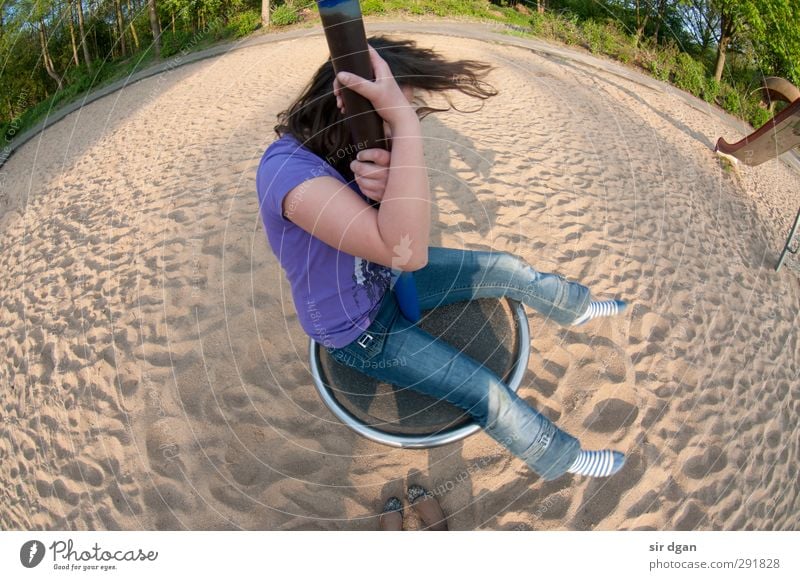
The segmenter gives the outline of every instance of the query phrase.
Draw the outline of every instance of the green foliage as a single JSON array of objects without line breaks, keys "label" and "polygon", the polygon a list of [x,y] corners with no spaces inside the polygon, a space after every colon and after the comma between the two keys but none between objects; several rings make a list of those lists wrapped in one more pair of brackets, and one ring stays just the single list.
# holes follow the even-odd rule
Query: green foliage
[{"label": "green foliage", "polygon": [[[713,16],[721,10],[737,23],[726,62],[723,84],[710,79],[703,64],[713,71],[716,48],[689,26],[688,0],[668,0],[662,20],[650,13],[646,21],[641,18],[660,1],[634,3],[630,0],[547,0],[548,12],[538,15],[533,2],[526,3],[531,13],[523,14],[508,0],[361,0],[364,15],[404,12],[421,15],[470,17],[500,22],[517,34],[532,34],[569,45],[583,45],[596,54],[607,55],[626,63],[637,63],[657,79],[670,82],[710,103],[716,102],[733,114],[758,126],[770,118],[753,91],[758,82],[756,73],[783,76],[800,85],[800,2],[796,0],[704,0],[692,6]],[[96,0],[94,11],[83,5],[94,69],[74,65],[69,31],[64,20],[54,12],[55,0],[7,0],[3,7],[4,22],[0,34],[0,51],[6,64],[0,79],[0,94],[12,96],[0,105],[0,126],[20,134],[55,107],[146,65],[154,51],[144,52],[152,40],[147,9],[130,14],[123,8],[126,25],[132,16],[142,47],[141,52],[114,59],[120,53],[111,0]],[[260,0],[157,0],[162,20],[162,59],[203,48],[211,41],[245,36],[260,27]],[[271,21],[276,27],[297,23],[308,10],[315,11],[314,0],[274,0]],[[56,93],[56,83],[44,70],[39,39],[32,24],[42,17],[48,24],[48,49],[58,75],[64,75],[63,88]],[[659,28],[659,43],[654,41],[656,24]],[[641,40],[633,36],[642,25]],[[174,13],[176,27],[173,33],[171,22]],[[26,97],[16,105],[18,95]]]},{"label": "green foliage", "polygon": [[239,38],[249,34],[261,26],[261,16],[260,12],[254,10],[250,10],[235,15],[229,19],[227,26],[225,26],[225,36],[231,36],[235,38]]},{"label": "green foliage", "polygon": [[760,127],[774,116],[765,106],[761,100],[760,91],[756,90],[748,90],[747,85],[733,85],[723,82],[720,86],[720,104],[726,111],[735,116],[748,122],[756,129]]},{"label": "green foliage", "polygon": [[381,0],[361,0],[361,6],[362,14],[365,15],[377,14],[384,13],[384,2]]},{"label": "green foliage", "polygon": [[678,87],[687,91],[698,97],[703,97],[705,90],[705,71],[703,65],[685,52],[681,52],[676,57],[674,69],[674,84]]},{"label": "green foliage", "polygon": [[171,29],[169,29],[163,32],[161,38],[161,57],[166,58],[175,55],[188,46],[192,36],[191,31],[180,28],[173,33]]},{"label": "green foliage", "polygon": [[582,43],[583,37],[578,25],[576,16],[567,16],[533,13],[529,20],[532,32],[538,36],[557,41],[570,45],[576,45]]},{"label": "green foliage", "polygon": [[649,47],[642,50],[640,54],[640,60],[643,67],[645,68],[656,78],[663,81],[669,81],[673,72],[677,65],[676,61],[679,52],[675,43],[671,43],[663,47]]},{"label": "green foliage", "polygon": [[709,77],[705,79],[705,85],[703,93],[703,99],[710,103],[715,103],[720,91],[720,83],[713,78]]},{"label": "green foliage", "polygon": [[270,24],[277,26],[284,26],[293,24],[299,21],[299,17],[298,10],[293,5],[293,3],[286,3],[275,7],[270,18]]},{"label": "green foliage", "polygon": [[743,99],[739,90],[723,82],[720,88],[720,92],[721,106],[729,113],[737,117],[741,117],[743,109]]},{"label": "green foliage", "polygon": [[593,53],[607,54],[610,50],[611,44],[611,40],[607,32],[604,24],[593,20],[589,20],[583,23],[582,31],[587,47]]},{"label": "green foliage", "polygon": [[759,128],[772,118],[772,116],[769,111],[759,106],[751,108],[750,114],[748,116],[748,121],[755,129]]}]

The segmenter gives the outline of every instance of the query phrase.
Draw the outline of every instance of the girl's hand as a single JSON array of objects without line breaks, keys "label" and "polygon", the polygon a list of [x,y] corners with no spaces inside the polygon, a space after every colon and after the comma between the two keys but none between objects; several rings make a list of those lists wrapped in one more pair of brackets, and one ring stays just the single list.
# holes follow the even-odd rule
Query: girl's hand
[{"label": "girl's hand", "polygon": [[416,113],[397,83],[387,63],[372,46],[368,45],[369,54],[376,81],[369,81],[353,73],[341,72],[336,75],[334,83],[334,92],[337,98],[337,106],[344,114],[344,103],[341,97],[341,88],[346,87],[368,99],[381,117],[388,123],[392,125],[411,117],[417,119]]},{"label": "girl's hand", "polygon": [[342,98],[341,93],[342,86],[338,79],[338,77],[334,77],[333,88],[334,95],[336,96],[336,105],[342,115],[344,115],[345,111],[344,102]]},{"label": "girl's hand", "polygon": [[352,162],[350,166],[355,175],[356,182],[362,193],[370,199],[381,202],[388,181],[391,153],[379,148],[371,148],[358,152],[357,159]]}]

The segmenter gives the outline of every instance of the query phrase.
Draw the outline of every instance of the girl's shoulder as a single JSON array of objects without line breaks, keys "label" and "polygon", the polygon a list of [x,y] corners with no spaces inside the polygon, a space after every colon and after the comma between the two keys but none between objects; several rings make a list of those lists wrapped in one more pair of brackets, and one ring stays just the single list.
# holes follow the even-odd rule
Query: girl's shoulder
[{"label": "girl's shoulder", "polygon": [[312,151],[304,145],[292,134],[286,133],[268,145],[261,159],[261,165],[277,158],[284,158],[283,161],[298,163],[307,163],[310,161],[319,164],[326,164],[325,160]]},{"label": "girl's shoulder", "polygon": [[306,147],[294,136],[287,133],[278,138],[268,146],[261,159],[256,176],[256,184],[259,197],[263,203],[262,207],[269,210],[277,215],[283,215],[280,210],[282,199],[290,190],[309,179],[326,175],[342,179],[336,170],[322,158]]}]

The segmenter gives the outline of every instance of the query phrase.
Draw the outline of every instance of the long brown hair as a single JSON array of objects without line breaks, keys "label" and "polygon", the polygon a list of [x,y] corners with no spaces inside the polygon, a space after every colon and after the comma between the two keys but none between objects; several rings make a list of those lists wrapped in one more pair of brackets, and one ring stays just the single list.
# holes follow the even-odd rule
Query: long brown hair
[{"label": "long brown hair", "polygon": [[[495,67],[481,61],[469,60],[448,61],[431,49],[417,47],[416,42],[411,40],[394,40],[381,36],[372,36],[367,41],[387,63],[399,85],[431,92],[441,92],[450,106],[446,108],[430,108],[422,98],[414,97],[423,105],[416,108],[417,115],[421,119],[433,112],[447,111],[451,108],[463,112],[455,106],[445,91],[457,90],[466,95],[484,100],[499,93],[482,79]],[[334,167],[348,182],[354,178],[349,166],[354,155],[341,156],[331,154],[340,150],[354,153],[349,146],[350,135],[343,121],[344,117],[337,107],[333,89],[334,73],[330,57],[319,68],[298,99],[287,109],[278,114],[278,123],[274,129],[279,138],[288,132],[306,147],[321,157],[335,159]]]}]

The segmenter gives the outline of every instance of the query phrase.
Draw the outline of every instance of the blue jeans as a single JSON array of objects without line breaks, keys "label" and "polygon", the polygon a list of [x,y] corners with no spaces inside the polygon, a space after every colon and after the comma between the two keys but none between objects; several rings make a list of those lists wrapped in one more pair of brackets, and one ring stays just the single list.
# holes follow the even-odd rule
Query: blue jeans
[{"label": "blue jeans", "polygon": [[[546,481],[564,475],[580,451],[579,441],[559,428],[519,397],[492,371],[464,353],[413,324],[400,313],[394,293],[388,290],[370,327],[355,340],[342,348],[326,348],[334,359],[367,375],[403,388],[407,387],[436,398],[445,400],[469,413],[486,433],[523,461]],[[427,266],[413,272],[422,311],[455,302],[488,297],[512,297],[562,325],[567,326],[587,311],[591,297],[589,289],[560,275],[539,272],[522,259],[508,252],[474,251],[430,246]],[[397,365],[390,362],[401,360],[414,361],[410,364]]]}]

